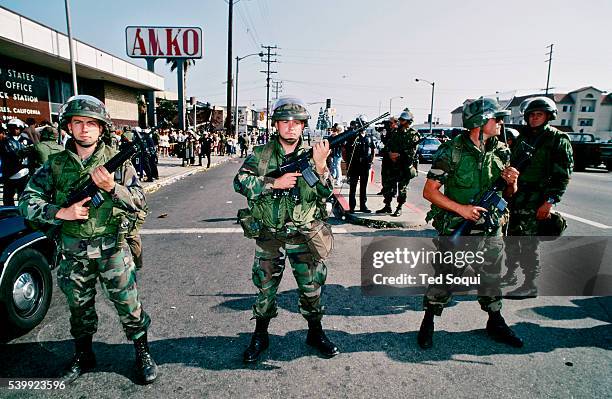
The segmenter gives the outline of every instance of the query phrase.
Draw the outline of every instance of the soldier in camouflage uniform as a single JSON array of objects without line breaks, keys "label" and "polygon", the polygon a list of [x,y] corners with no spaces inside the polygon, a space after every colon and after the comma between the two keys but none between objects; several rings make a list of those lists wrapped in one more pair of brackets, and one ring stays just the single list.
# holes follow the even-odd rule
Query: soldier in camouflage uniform
[{"label": "soldier in camouflage uniform", "polygon": [[386,156],[390,159],[386,164],[387,170],[383,176],[383,184],[384,207],[376,211],[376,213],[389,213],[393,212],[391,206],[392,199],[398,194],[397,200],[398,204],[396,209],[392,216],[400,216],[402,212],[402,206],[406,202],[408,185],[411,179],[415,177],[417,172],[414,164],[418,142],[420,141],[420,137],[417,131],[410,127],[414,118],[411,112],[406,108],[399,116],[399,126],[390,136],[385,147]]},{"label": "soldier in camouflage uniform", "polygon": [[31,160],[33,169],[35,170],[44,164],[48,159],[50,155],[63,151],[64,147],[57,143],[57,130],[50,126],[46,126],[40,133],[40,141],[33,146]]},{"label": "soldier in camouflage uniform", "polygon": [[[485,250],[484,261],[481,265],[473,264],[473,268],[480,266],[477,271],[481,276],[478,299],[481,308],[489,314],[486,330],[493,339],[517,347],[522,346],[522,342],[506,324],[500,312],[502,305],[498,282],[503,252],[502,232],[503,216],[497,212],[491,215],[491,225],[486,225],[481,213],[487,209],[469,204],[471,200],[478,197],[492,186],[493,182],[501,176],[508,184],[503,192],[498,195],[512,196],[517,190],[518,170],[509,166],[510,152],[506,145],[498,140],[500,132],[501,121],[508,111],[501,111],[498,103],[493,98],[482,98],[465,104],[463,110],[463,126],[470,130],[441,145],[434,157],[423,192],[423,197],[432,203],[432,208],[427,217],[427,221],[433,220],[433,224],[440,236],[449,236],[456,227],[464,220],[470,220],[476,223],[470,235],[488,237],[479,241],[478,251]],[[434,328],[434,315],[440,316],[444,307],[451,299],[451,291],[447,285],[430,285],[424,298],[425,315],[418,336],[418,344],[423,348],[431,348]],[[457,273],[463,269],[451,264],[434,264],[436,275]],[[448,247],[447,240],[442,238],[437,240],[438,250],[443,253]],[[444,185],[444,195],[439,189]]]},{"label": "soldier in camouflage uniform", "polygon": [[511,212],[508,235],[523,237],[508,241],[506,264],[508,270],[502,281],[507,285],[513,285],[517,283],[515,272],[520,265],[525,278],[522,286],[508,293],[508,296],[519,298],[535,297],[537,293],[535,280],[539,272],[538,235],[552,235],[561,233],[539,232],[542,224],[553,219],[565,223],[560,215],[551,213],[552,206],[560,202],[569,182],[573,164],[573,156],[569,135],[550,126],[549,122],[557,117],[556,104],[551,99],[542,96],[527,99],[520,105],[527,125],[512,147],[512,158],[519,158],[524,155],[525,147],[521,143],[526,143],[535,148],[531,162],[522,172],[519,184],[519,190],[510,203]]},{"label": "soldier in camouflage uniform", "polygon": [[332,357],[339,353],[338,349],[326,336],[320,324],[324,309],[321,303],[321,291],[326,279],[327,269],[322,260],[328,256],[334,243],[330,227],[325,221],[327,214],[325,204],[333,189],[326,163],[330,151],[328,142],[324,140],[314,146],[311,167],[320,180],[311,188],[298,173],[287,173],[276,179],[264,176],[268,173],[275,170],[287,159],[307,151],[303,143],[302,133],[309,116],[303,101],[293,98],[281,98],[274,104],[272,119],[279,134],[266,144],[255,147],[253,153],[247,157],[234,180],[234,189],[246,197],[254,224],[259,227],[248,233],[249,237],[256,238],[256,250],[252,273],[252,279],[259,292],[253,308],[253,316],[256,320],[256,327],[249,346],[244,353],[243,360],[248,363],[256,362],[260,355],[269,345],[268,326],[271,318],[277,316],[276,296],[285,266],[285,257],[289,258],[299,293],[299,311],[308,322],[309,328],[306,343],[316,348],[323,356]]},{"label": "soldier in camouflage uniform", "polygon": [[[152,320],[143,309],[138,295],[134,263],[125,239],[129,226],[135,219],[135,215],[146,210],[144,194],[132,165],[128,162],[113,176],[102,166],[117,153],[99,140],[103,132],[111,127],[111,121],[104,104],[94,97],[81,95],[72,97],[60,108],[60,127],[72,134],[72,139],[67,143],[66,150],[50,156],[48,160],[31,178],[20,200],[19,207],[21,213],[31,221],[57,226],[60,232],[57,238],[58,248],[61,258],[58,268],[58,284],[66,296],[70,311],[71,333],[75,340],[76,351],[74,359],[64,372],[63,379],[69,383],[95,366],[95,356],[92,349],[92,339],[97,329],[98,320],[94,305],[96,293],[96,280],[100,280],[104,292],[114,305],[126,335],[135,344],[137,372],[144,383],[152,383],[156,378],[156,366],[149,352],[146,332]],[[90,197],[65,208],[61,207],[73,188],[89,176],[99,188],[104,201],[98,208],[87,206]]]}]

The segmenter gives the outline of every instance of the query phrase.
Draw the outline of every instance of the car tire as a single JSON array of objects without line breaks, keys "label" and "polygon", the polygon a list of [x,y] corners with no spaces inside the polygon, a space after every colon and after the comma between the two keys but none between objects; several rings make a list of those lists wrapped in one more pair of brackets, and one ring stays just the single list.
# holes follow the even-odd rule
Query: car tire
[{"label": "car tire", "polygon": [[27,248],[16,253],[12,258],[6,268],[0,289],[0,300],[2,307],[2,316],[11,328],[18,331],[29,331],[38,325],[44,318],[49,308],[53,290],[51,273],[48,261],[38,250]]}]

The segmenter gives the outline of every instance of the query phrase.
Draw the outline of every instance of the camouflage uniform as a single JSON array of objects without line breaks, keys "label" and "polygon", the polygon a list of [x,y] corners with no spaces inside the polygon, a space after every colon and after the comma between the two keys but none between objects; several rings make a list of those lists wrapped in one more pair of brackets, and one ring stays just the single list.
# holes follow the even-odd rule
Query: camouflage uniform
[{"label": "camouflage uniform", "polygon": [[392,152],[401,154],[399,158],[395,163],[389,159],[385,164],[387,170],[382,176],[383,193],[385,206],[389,206],[397,193],[398,208],[406,202],[408,185],[412,177],[411,173],[415,173],[413,164],[416,156],[416,151],[420,136],[418,132],[412,128],[403,128],[400,126],[391,133],[385,147],[385,156]]},{"label": "camouflage uniform", "polygon": [[[300,193],[295,198],[293,189],[280,193],[271,189],[274,179],[263,176],[279,167],[285,160],[285,152],[278,139],[274,138],[269,143],[254,148],[253,153],[248,156],[234,179],[234,190],[246,197],[254,218],[262,222],[263,228],[261,234],[256,240],[256,250],[251,279],[260,292],[253,308],[253,317],[257,319],[277,317],[276,293],[285,267],[285,256],[289,258],[298,287],[300,313],[308,320],[320,320],[323,313],[323,307],[320,300],[321,288],[325,283],[327,271],[325,264],[313,253],[308,244],[308,238],[300,232],[304,228],[311,228],[315,225],[321,225],[327,214],[325,202],[332,192],[332,182],[327,173],[320,177],[320,181],[312,189],[300,176],[296,186]],[[271,154],[266,170],[259,170],[264,152]],[[291,157],[307,150],[301,140]]]},{"label": "camouflage uniform", "polygon": [[40,141],[33,146],[32,155],[31,159],[33,170],[35,170],[47,161],[50,155],[63,151],[64,147],[56,142],[57,131],[51,127],[48,126],[43,129],[40,136]]},{"label": "camouflage uniform", "polygon": [[505,281],[514,280],[510,276],[514,277],[514,272],[519,266],[518,258],[520,261],[520,266],[524,273],[526,282],[533,282],[539,273],[538,234],[538,222],[535,217],[539,207],[548,200],[552,203],[558,203],[565,191],[569,182],[573,164],[572,148],[569,137],[564,133],[552,127],[547,123],[533,131],[527,127],[512,146],[513,159],[522,157],[524,150],[523,142],[536,147],[532,160],[526,168],[521,173],[518,183],[519,190],[512,198],[510,202],[510,220],[508,230],[508,236],[529,236],[529,238],[521,238],[508,241],[506,250],[507,254],[506,263],[509,272],[504,277]]},{"label": "camouflage uniform", "polygon": [[[510,150],[496,138],[491,138],[486,142],[484,154],[471,140],[468,133],[464,133],[441,145],[434,157],[427,179],[436,180],[446,187],[443,194],[459,204],[469,204],[472,199],[480,197],[500,176],[502,171],[510,162]],[[478,250],[486,249],[484,264],[475,271],[481,275],[481,287],[499,286],[496,282],[499,278],[503,249],[501,224],[504,216],[497,214],[493,216],[497,227],[492,231],[486,231],[482,217],[469,234],[475,236],[487,236],[487,240],[482,240]],[[427,221],[433,220],[433,225],[441,236],[449,236],[464,219],[460,216],[432,205],[431,210],[427,216]],[[440,315],[444,307],[451,299],[451,294],[446,286],[430,285],[424,299],[424,308],[432,310],[434,314]],[[500,311],[502,304],[500,293],[479,291],[478,300],[483,310],[490,312]],[[437,274],[449,274],[448,267],[443,265],[434,265]],[[438,251],[447,250],[440,239]]]},{"label": "camouflage uniform", "polygon": [[98,319],[94,308],[96,279],[100,279],[104,293],[114,304],[128,339],[135,340],[144,335],[151,321],[143,309],[138,294],[135,276],[135,266],[124,236],[134,219],[133,215],[145,209],[145,198],[133,167],[128,163],[123,166],[121,183],[116,184],[113,194],[100,190],[105,201],[99,208],[89,207],[89,218],[85,221],[64,221],[54,218],[72,188],[94,169],[109,160],[117,152],[99,141],[96,150],[87,160],[81,161],[76,152],[74,142],[70,141],[65,151],[50,156],[48,161],[32,176],[20,200],[19,209],[24,216],[31,221],[61,226],[57,245],[61,258],[58,269],[58,284],[66,296],[70,310],[71,333],[76,339],[96,333]]}]

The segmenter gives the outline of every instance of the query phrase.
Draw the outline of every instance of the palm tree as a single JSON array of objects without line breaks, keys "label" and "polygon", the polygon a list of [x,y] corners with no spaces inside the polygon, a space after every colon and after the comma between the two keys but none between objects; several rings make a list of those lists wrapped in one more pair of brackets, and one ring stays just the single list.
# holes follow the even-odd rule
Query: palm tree
[{"label": "palm tree", "polygon": [[[195,60],[193,59],[184,59],[183,66],[183,89],[185,93],[186,91],[186,81],[187,73],[188,69],[194,65],[195,65]],[[177,69],[178,65],[178,59],[174,58],[175,59],[166,59],[166,64],[171,66],[170,67],[171,72],[175,71]]]}]

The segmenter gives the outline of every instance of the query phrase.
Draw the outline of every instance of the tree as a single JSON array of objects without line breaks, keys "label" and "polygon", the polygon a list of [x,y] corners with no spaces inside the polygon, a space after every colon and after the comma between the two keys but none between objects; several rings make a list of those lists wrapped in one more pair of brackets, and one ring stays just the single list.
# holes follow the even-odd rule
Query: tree
[{"label": "tree", "polygon": [[[193,59],[184,59],[183,66],[183,85],[184,91],[186,88],[186,81],[187,73],[188,69],[195,65],[195,60]],[[178,59],[166,59],[166,64],[171,66],[170,67],[171,72],[174,72],[178,67]]]},{"label": "tree", "polygon": [[156,111],[157,112],[158,122],[161,125],[165,123],[170,125],[178,115],[177,105],[175,101],[172,101],[164,99],[159,99],[159,104]]}]

